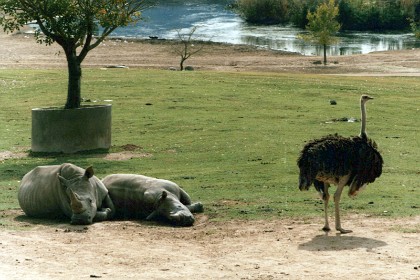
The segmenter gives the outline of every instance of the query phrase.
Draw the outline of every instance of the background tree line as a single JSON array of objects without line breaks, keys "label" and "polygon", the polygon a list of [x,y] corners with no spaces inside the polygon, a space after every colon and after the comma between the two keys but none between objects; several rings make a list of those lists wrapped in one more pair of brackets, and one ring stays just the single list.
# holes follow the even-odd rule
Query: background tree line
[{"label": "background tree line", "polygon": [[[410,19],[416,22],[420,22],[420,0],[336,0],[339,10],[338,22],[339,20],[342,30],[378,31],[379,30],[402,30],[410,27]],[[232,7],[248,22],[258,24],[269,24],[290,23],[296,26],[304,28],[308,23],[307,16],[308,12],[314,12],[319,5],[325,0],[236,0]]]}]

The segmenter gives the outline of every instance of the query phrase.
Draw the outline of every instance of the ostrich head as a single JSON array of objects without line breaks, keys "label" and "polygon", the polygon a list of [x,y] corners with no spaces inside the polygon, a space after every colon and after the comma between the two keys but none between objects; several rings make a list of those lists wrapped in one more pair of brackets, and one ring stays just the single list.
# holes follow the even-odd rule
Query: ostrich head
[{"label": "ostrich head", "polygon": [[370,100],[374,98],[367,95],[362,95],[360,100],[361,112],[361,128],[360,137],[367,139],[366,128],[366,112],[365,103]]},{"label": "ostrich head", "polygon": [[366,103],[368,101],[372,99],[374,99],[374,98],[367,95],[362,95],[361,97],[361,101],[362,103]]}]

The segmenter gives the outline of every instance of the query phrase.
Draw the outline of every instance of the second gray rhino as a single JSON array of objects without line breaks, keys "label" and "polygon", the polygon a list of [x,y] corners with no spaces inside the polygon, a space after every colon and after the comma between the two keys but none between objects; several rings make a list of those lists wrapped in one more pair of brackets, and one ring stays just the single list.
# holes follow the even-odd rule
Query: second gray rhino
[{"label": "second gray rhino", "polygon": [[203,206],[200,202],[192,203],[189,195],[175,183],[167,180],[154,178],[141,175],[131,174],[114,174],[105,177],[102,181],[108,190],[116,209],[116,218],[123,218],[145,219],[150,220],[162,218],[177,226],[192,226],[195,220],[193,213],[203,212]]}]

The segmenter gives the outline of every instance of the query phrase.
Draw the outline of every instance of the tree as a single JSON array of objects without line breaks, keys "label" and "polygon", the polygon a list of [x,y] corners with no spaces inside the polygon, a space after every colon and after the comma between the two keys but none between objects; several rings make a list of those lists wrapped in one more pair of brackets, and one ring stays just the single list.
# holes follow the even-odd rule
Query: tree
[{"label": "tree", "polygon": [[[39,28],[35,33],[35,37],[38,43],[50,45],[55,42],[62,47],[66,56],[68,69],[68,91],[65,109],[80,108],[81,98],[81,64],[89,52],[96,47],[112,32],[117,28],[141,20],[141,11],[147,7],[147,0],[0,0],[0,23],[6,32],[12,32],[19,29],[29,22],[36,22]],[[97,37],[93,35],[99,33]]]},{"label": "tree", "polygon": [[308,23],[305,28],[309,31],[309,34],[305,34],[300,36],[302,39],[315,42],[323,46],[324,58],[324,65],[328,64],[327,63],[327,57],[326,52],[327,46],[334,43],[338,41],[338,38],[334,36],[340,29],[341,27],[340,23],[336,20],[339,14],[339,8],[335,4],[335,0],[326,0],[325,2],[317,6],[316,11],[313,13],[309,11],[307,15]]},{"label": "tree", "polygon": [[250,23],[263,24],[275,24],[287,22],[289,13],[288,9],[290,1],[286,0],[237,0],[235,3],[235,8],[239,13],[246,21]]},{"label": "tree", "polygon": [[420,20],[418,25],[417,23],[416,23],[414,19],[409,19],[411,28],[416,38],[420,39]]},{"label": "tree", "polygon": [[182,34],[178,29],[177,32],[178,38],[177,42],[178,43],[173,46],[173,52],[180,56],[181,60],[180,61],[180,70],[183,71],[184,69],[184,62],[193,55],[197,54],[199,52],[203,49],[204,45],[198,46],[200,45],[195,45],[194,46],[192,37],[195,32],[197,28],[198,27],[194,27],[186,34]]}]

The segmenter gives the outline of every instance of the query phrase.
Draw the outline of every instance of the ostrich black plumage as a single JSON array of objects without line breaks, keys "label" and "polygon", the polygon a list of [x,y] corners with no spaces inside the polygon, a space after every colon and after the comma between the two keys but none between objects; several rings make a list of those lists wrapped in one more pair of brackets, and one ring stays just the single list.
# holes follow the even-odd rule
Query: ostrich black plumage
[{"label": "ostrich black plumage", "polygon": [[361,135],[347,138],[336,134],[313,140],[306,144],[300,154],[297,163],[300,170],[299,181],[299,190],[308,190],[312,183],[321,196],[324,202],[325,225],[323,231],[330,231],[330,227],[328,221],[328,204],[330,196],[328,190],[331,184],[337,185],[337,189],[334,195],[335,211],[335,228],[342,233],[348,233],[352,230],[346,230],[341,227],[339,208],[340,197],[344,187],[349,186],[349,196],[355,196],[362,187],[373,182],[381,175],[382,171],[383,160],[377,149],[376,143],[368,138],[366,132],[366,112],[365,103],[369,100],[374,98],[362,94],[360,101],[361,113]]}]

